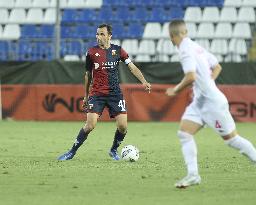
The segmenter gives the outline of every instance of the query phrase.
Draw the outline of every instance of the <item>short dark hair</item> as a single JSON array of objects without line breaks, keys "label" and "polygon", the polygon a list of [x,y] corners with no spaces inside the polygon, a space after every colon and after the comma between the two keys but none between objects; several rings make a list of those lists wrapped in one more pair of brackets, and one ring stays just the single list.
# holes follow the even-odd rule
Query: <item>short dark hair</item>
[{"label": "short dark hair", "polygon": [[170,30],[172,34],[176,35],[179,34],[180,30],[179,32],[179,28],[181,25],[185,25],[185,21],[181,19],[174,19],[176,20],[172,20],[169,24],[169,30]]},{"label": "short dark hair", "polygon": [[108,32],[108,34],[112,35],[112,26],[108,24],[101,24],[97,27],[99,28],[103,28],[106,27]]}]

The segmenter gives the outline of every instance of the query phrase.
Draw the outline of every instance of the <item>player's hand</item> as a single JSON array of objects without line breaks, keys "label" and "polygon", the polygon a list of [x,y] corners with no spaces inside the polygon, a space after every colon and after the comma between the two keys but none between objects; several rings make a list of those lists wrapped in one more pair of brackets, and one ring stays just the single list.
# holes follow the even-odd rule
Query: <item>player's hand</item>
[{"label": "player's hand", "polygon": [[83,100],[83,105],[82,106],[84,111],[86,111],[88,108],[88,97],[85,96]]},{"label": "player's hand", "polygon": [[175,88],[169,88],[167,89],[166,90],[166,95],[172,97],[172,96],[176,96],[177,94],[174,89]]},{"label": "player's hand", "polygon": [[142,84],[144,85],[143,86],[146,88],[144,89],[150,93],[151,91],[151,84],[147,82],[146,82]]}]

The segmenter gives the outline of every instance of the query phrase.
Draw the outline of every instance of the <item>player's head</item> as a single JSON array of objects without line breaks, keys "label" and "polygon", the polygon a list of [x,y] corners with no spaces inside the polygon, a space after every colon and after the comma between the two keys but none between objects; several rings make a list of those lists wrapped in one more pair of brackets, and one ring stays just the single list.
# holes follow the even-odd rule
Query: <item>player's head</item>
[{"label": "player's head", "polygon": [[109,46],[112,35],[112,26],[107,24],[102,24],[100,25],[99,25],[97,29],[96,36],[97,42],[100,47],[105,47]]},{"label": "player's head", "polygon": [[173,44],[179,46],[179,45],[183,38],[187,36],[187,30],[186,25],[184,21],[185,20],[176,19],[178,20],[174,20],[169,23],[169,33],[171,40]]}]

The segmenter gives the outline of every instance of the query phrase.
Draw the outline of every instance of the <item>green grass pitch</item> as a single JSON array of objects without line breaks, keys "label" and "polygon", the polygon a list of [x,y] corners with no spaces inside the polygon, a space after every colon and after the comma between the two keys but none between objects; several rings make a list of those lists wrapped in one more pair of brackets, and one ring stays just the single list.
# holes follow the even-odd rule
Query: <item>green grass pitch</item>
[{"label": "green grass pitch", "polygon": [[[165,205],[169,204],[176,205],[186,204],[193,205],[205,204],[210,205],[248,205],[256,203],[256,166],[236,151],[226,146],[221,139],[211,130],[207,128],[199,132],[196,137],[198,147],[200,172],[202,179],[202,184],[181,190],[174,188],[174,183],[186,174],[179,143],[176,133],[178,127],[178,123],[161,123],[153,122],[147,123],[129,122],[128,135],[122,145],[132,144],[137,146],[140,151],[140,158],[138,162],[133,163],[121,161],[117,162],[111,160],[107,153],[112,143],[115,126],[114,122],[107,123],[99,122],[96,128],[90,135],[86,143],[82,146],[73,160],[62,162],[57,161],[56,158],[70,147],[83,123],[79,122],[20,122],[2,121],[0,125],[0,205],[7,205],[145,205]],[[256,146],[256,125],[252,123],[238,123],[237,127],[241,134],[252,141]]]}]

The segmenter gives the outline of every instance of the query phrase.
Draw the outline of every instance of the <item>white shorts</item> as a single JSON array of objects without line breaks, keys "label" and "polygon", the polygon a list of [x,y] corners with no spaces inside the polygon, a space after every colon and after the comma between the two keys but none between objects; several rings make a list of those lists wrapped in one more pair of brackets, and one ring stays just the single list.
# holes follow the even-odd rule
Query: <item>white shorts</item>
[{"label": "white shorts", "polygon": [[194,122],[203,126],[205,124],[214,129],[219,135],[224,136],[229,134],[236,129],[235,123],[229,111],[229,106],[227,102],[218,102],[218,104],[210,103],[205,102],[203,107],[201,107],[197,106],[197,102],[193,101],[186,109],[182,117],[182,120],[189,120]]}]

